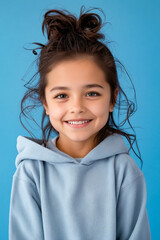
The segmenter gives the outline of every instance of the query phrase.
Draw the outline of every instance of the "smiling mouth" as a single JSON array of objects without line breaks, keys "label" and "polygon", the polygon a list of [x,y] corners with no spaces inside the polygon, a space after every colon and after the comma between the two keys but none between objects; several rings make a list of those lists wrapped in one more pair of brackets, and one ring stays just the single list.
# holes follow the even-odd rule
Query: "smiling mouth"
[{"label": "smiling mouth", "polygon": [[90,121],[94,119],[75,119],[73,120],[69,120],[64,122],[72,122],[85,121]]},{"label": "smiling mouth", "polygon": [[[77,121],[77,122],[76,124],[76,121],[74,121],[71,123],[70,123],[67,121],[65,121],[66,124],[73,128],[79,128],[84,127],[89,125],[92,120],[93,119],[89,120],[86,122],[78,123],[78,122],[82,122],[81,121]],[[73,122],[74,122],[74,123],[73,124]]]},{"label": "smiling mouth", "polygon": [[64,121],[68,123],[71,122],[85,122],[83,121],[87,122],[85,121],[89,122],[93,120],[91,118],[90,120],[88,119],[84,120],[74,120]]}]

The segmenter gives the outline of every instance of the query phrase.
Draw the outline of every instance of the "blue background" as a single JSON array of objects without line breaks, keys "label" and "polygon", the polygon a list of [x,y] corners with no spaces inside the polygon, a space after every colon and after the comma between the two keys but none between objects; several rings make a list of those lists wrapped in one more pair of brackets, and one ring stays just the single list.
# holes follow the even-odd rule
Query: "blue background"
[{"label": "blue background", "polygon": [[[36,42],[46,43],[46,38],[42,35],[41,26],[43,15],[46,11],[52,8],[65,8],[79,17],[80,6],[84,4],[87,10],[91,7],[97,7],[102,8],[106,16],[106,20],[112,24],[106,24],[102,30],[108,39],[114,42],[109,46],[112,52],[124,65],[132,78],[136,91],[138,106],[137,112],[131,117],[131,122],[135,129],[139,146],[144,164],[142,170],[145,176],[147,187],[147,210],[150,223],[152,239],[155,240],[159,238],[160,196],[160,132],[159,128],[160,120],[160,80],[160,66],[159,62],[160,48],[160,2],[153,0],[140,0],[130,1],[123,0],[119,1],[113,0],[94,0],[78,1],[69,0],[53,1],[45,0],[25,1],[19,0],[11,1],[7,0],[0,3],[0,28],[1,32],[0,41],[0,84],[1,88],[0,95],[1,110],[0,125],[0,131],[1,135],[0,140],[0,154],[1,158],[0,177],[0,239],[8,239],[8,227],[10,194],[12,181],[12,177],[15,171],[15,159],[17,154],[16,145],[16,140],[18,135],[28,135],[19,122],[20,102],[25,90],[24,85],[24,80],[29,80],[33,74],[35,69],[31,65],[35,58],[31,51],[26,51],[23,47],[31,47],[28,43]],[[140,167],[139,160],[132,156]]]}]

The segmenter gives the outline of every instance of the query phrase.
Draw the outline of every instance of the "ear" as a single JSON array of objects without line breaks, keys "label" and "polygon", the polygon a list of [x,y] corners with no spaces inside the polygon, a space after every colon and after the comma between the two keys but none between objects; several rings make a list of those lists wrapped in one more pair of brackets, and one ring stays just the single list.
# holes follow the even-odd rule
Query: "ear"
[{"label": "ear", "polygon": [[114,105],[113,102],[110,106],[110,108],[109,112],[113,112],[115,104],[116,104],[118,93],[118,88],[116,88],[114,92]]},{"label": "ear", "polygon": [[48,113],[48,106],[46,100],[47,99],[41,98],[41,101],[46,112],[46,115],[50,115]]}]

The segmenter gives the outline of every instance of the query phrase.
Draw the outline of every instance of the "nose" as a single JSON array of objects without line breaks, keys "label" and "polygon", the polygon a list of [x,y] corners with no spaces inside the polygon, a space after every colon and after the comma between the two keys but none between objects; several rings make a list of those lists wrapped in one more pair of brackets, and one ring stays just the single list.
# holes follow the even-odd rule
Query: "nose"
[{"label": "nose", "polygon": [[70,101],[70,106],[71,112],[83,112],[85,108],[85,106],[83,105],[85,105],[83,100],[81,99],[83,98],[76,96],[78,97],[74,97],[72,101]]}]

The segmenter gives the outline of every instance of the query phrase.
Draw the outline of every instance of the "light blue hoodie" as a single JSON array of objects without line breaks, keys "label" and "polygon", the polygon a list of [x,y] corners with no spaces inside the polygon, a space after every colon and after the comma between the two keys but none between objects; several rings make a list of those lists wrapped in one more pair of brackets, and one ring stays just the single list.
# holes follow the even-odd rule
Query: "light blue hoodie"
[{"label": "light blue hoodie", "polygon": [[56,140],[58,136],[49,140],[45,148],[40,142],[21,136],[17,137],[17,146],[18,154],[16,160],[16,171],[13,177],[10,205],[9,230],[9,239],[12,240],[110,240],[151,240],[150,229],[146,207],[146,202],[147,196],[145,179],[143,174],[134,161],[128,154],[128,149],[122,137],[117,134],[113,134],[105,139],[88,153],[84,158],[78,159],[72,157],[59,150],[56,146]]}]

